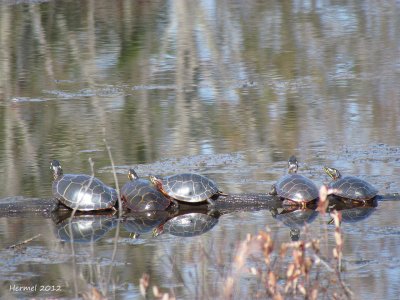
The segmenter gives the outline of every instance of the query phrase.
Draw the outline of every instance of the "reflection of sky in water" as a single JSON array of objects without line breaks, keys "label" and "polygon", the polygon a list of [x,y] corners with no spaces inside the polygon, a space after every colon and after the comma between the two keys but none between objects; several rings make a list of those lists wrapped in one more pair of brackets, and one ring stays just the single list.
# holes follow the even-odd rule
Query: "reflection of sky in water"
[{"label": "reflection of sky in water", "polygon": [[[108,47],[108,49],[103,49],[97,53],[95,61],[96,67],[99,72],[105,72],[107,68],[108,69],[116,66],[118,62],[120,48],[118,47]],[[104,76],[108,74],[106,73],[98,73],[95,75],[99,76],[103,75]]]},{"label": "reflection of sky in water", "polygon": [[352,121],[356,121],[360,120],[359,111],[359,104],[355,102],[350,102],[347,107],[349,116]]},{"label": "reflection of sky in water", "polygon": [[212,145],[209,140],[204,140],[203,142],[202,140],[201,147],[201,154],[206,154],[204,155],[211,154],[215,153],[215,151],[213,145]]},{"label": "reflection of sky in water", "polygon": [[327,8],[323,8],[320,13],[320,17],[324,26],[327,31],[328,29],[331,36],[339,36],[345,33],[350,33],[354,32],[357,28],[358,22],[355,14],[348,7],[334,6],[330,6]]},{"label": "reflection of sky in water", "polygon": [[203,84],[198,87],[198,91],[199,99],[202,100],[209,102],[214,102],[216,97],[215,87],[214,89],[212,86],[204,85]]}]

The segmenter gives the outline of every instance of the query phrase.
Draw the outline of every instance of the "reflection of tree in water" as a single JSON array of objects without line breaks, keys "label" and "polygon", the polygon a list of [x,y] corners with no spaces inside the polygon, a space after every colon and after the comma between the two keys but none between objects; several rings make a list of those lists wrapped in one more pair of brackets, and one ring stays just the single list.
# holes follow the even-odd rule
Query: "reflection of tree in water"
[{"label": "reflection of tree in water", "polygon": [[[395,88],[398,77],[395,68],[388,67],[398,53],[390,35],[366,26],[354,26],[371,17],[384,28],[392,28],[391,18],[386,18],[386,11],[373,5],[374,16],[366,15],[368,11],[344,5],[326,8],[294,7],[290,2],[267,5],[252,1],[240,4],[173,1],[169,4],[161,1],[123,3],[122,7],[106,1],[82,1],[78,3],[32,3],[27,10],[21,5],[1,5],[0,10],[0,102],[9,103],[0,109],[4,125],[0,129],[5,145],[0,151],[5,171],[9,176],[1,189],[12,195],[11,187],[29,192],[40,189],[40,163],[48,158],[48,153],[64,149],[64,157],[71,165],[71,169],[78,168],[87,157],[75,157],[80,150],[103,150],[103,127],[112,144],[119,145],[114,154],[116,160],[154,161],[166,155],[163,149],[168,148],[172,156],[191,155],[265,148],[270,157],[276,156],[276,148],[289,152],[300,144],[308,145],[325,140],[328,135],[332,144],[346,143],[346,137],[369,140],[371,119],[359,116],[374,112],[373,127],[376,135],[387,136],[386,124],[393,124],[393,137],[397,137],[398,98]],[[336,27],[336,17],[351,23],[346,27]],[[28,162],[33,180],[23,173],[24,162]],[[108,159],[100,151],[98,160],[101,165],[108,164]],[[382,74],[388,80],[369,82]],[[345,125],[349,119],[357,121],[357,125]],[[22,185],[21,180],[30,182],[31,186]],[[379,38],[379,44],[373,43],[375,37]],[[8,105],[12,98],[17,102]]]}]

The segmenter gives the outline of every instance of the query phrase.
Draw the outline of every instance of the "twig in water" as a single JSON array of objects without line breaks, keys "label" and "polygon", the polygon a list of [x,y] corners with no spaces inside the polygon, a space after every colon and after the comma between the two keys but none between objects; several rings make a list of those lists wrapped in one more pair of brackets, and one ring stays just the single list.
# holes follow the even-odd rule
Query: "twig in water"
[{"label": "twig in water", "polygon": [[25,244],[26,244],[39,237],[40,236],[42,235],[40,234],[35,235],[37,236],[32,237],[21,242],[10,246],[6,248],[11,249],[18,248]]},{"label": "twig in water", "polygon": [[88,160],[91,168],[91,175],[90,179],[88,183],[85,187],[85,190],[83,191],[81,199],[78,199],[77,203],[73,210],[69,219],[68,225],[68,229],[70,234],[70,241],[71,247],[72,261],[73,277],[73,281],[75,296],[76,300],[78,297],[78,287],[76,269],[76,260],[74,244],[74,237],[72,229],[72,221],[78,209],[78,207],[83,198],[93,181],[95,175],[94,170],[94,165],[93,161],[91,157],[90,156]]},{"label": "twig in water", "polygon": [[122,204],[120,194],[119,184],[118,179],[116,175],[115,166],[111,151],[106,139],[104,138],[103,140],[105,144],[110,160],[112,168],[112,172],[114,177],[118,199],[118,217],[120,218],[122,214]]},{"label": "twig in water", "polygon": [[115,233],[114,242],[113,253],[112,253],[110,269],[107,279],[106,284],[107,287],[110,282],[113,269],[113,263],[114,263],[117,251],[118,241],[120,229],[120,221],[122,213],[122,205],[119,186],[118,179],[116,175],[115,166],[111,151],[106,139],[104,138],[103,140],[105,144],[110,160],[112,168],[112,170],[115,182],[118,199],[118,220]]}]

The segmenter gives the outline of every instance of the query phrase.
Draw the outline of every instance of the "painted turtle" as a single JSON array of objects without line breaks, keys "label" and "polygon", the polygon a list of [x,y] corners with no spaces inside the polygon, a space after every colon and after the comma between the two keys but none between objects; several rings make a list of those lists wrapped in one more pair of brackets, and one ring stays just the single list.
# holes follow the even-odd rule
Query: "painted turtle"
[{"label": "painted turtle", "polygon": [[202,175],[190,173],[183,173],[162,178],[154,176],[150,176],[151,181],[164,195],[183,202],[196,203],[206,201],[212,205],[215,205],[211,198],[215,198],[223,194],[218,188],[215,182]]},{"label": "painted turtle", "polygon": [[125,184],[121,189],[121,196],[123,207],[132,211],[153,211],[164,210],[171,205],[171,201],[167,198],[147,180],[139,178],[134,169],[130,169],[128,173],[128,178],[131,180]]},{"label": "painted turtle", "polygon": [[157,236],[163,233],[168,233],[175,236],[184,237],[191,237],[200,235],[205,233],[212,229],[218,222],[219,214],[217,211],[211,211],[207,213],[199,212],[189,212],[176,216],[172,218],[167,221],[162,225],[153,230],[153,235]]},{"label": "painted turtle", "polygon": [[308,204],[307,203],[318,198],[319,192],[317,186],[309,179],[303,175],[297,174],[298,166],[298,162],[295,156],[291,156],[288,161],[288,174],[281,178],[277,183],[273,185],[269,194],[271,195],[278,196],[283,199],[283,204],[288,205],[294,205],[299,204],[304,207]]},{"label": "painted turtle", "polygon": [[51,163],[51,168],[53,171],[54,180],[52,186],[53,195],[59,202],[72,209],[76,209],[82,211],[86,211],[110,209],[115,209],[114,206],[118,198],[116,190],[106,185],[98,179],[92,176],[80,174],[64,174],[59,161],[53,160]]},{"label": "painted turtle", "polygon": [[342,177],[340,173],[337,169],[329,167],[324,167],[324,171],[332,178],[332,182],[329,184],[329,188],[334,190],[334,195],[343,198],[357,201],[361,202],[365,202],[374,198],[377,194],[378,190],[369,183],[362,179],[352,176],[346,176]]}]

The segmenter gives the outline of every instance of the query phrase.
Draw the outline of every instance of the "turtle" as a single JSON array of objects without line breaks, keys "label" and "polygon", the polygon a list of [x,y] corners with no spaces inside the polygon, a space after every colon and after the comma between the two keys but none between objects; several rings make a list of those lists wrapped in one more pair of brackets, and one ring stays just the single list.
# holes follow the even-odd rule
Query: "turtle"
[{"label": "turtle", "polygon": [[124,208],[133,211],[154,211],[165,210],[170,206],[171,202],[170,198],[165,197],[164,194],[154,187],[152,183],[148,180],[139,178],[137,174],[132,167],[128,172],[128,178],[130,179],[121,189],[121,197],[122,203]]},{"label": "turtle", "polygon": [[215,182],[205,176],[193,173],[183,173],[162,178],[155,176],[150,176],[150,181],[165,195],[173,199],[190,203],[199,203],[205,201],[214,206],[214,199],[221,195],[226,195],[219,190]]},{"label": "turtle", "polygon": [[87,211],[111,209],[115,210],[115,204],[118,199],[118,195],[115,189],[108,186],[98,179],[92,176],[81,174],[64,174],[60,162],[57,160],[53,160],[50,167],[53,171],[54,180],[52,186],[52,191],[55,198],[60,202],[69,208],[81,211]]},{"label": "turtle", "polygon": [[177,216],[175,216],[153,230],[153,235],[157,236],[163,233],[168,233],[175,236],[184,237],[191,237],[201,235],[210,230],[218,223],[219,213],[218,211],[200,212],[191,212],[189,211]]},{"label": "turtle", "polygon": [[346,176],[342,177],[341,173],[337,169],[330,167],[325,166],[324,171],[332,178],[332,182],[329,184],[329,188],[333,190],[333,195],[337,196],[341,198],[364,203],[372,199],[377,195],[378,191],[376,188],[366,181],[357,177],[353,176]]},{"label": "turtle", "polygon": [[283,205],[299,205],[304,207],[310,202],[317,199],[319,195],[319,191],[316,185],[309,179],[301,174],[297,174],[298,166],[298,162],[296,156],[291,156],[288,161],[288,174],[283,177],[276,182],[271,188],[269,194],[274,196],[278,196],[283,199]]}]

